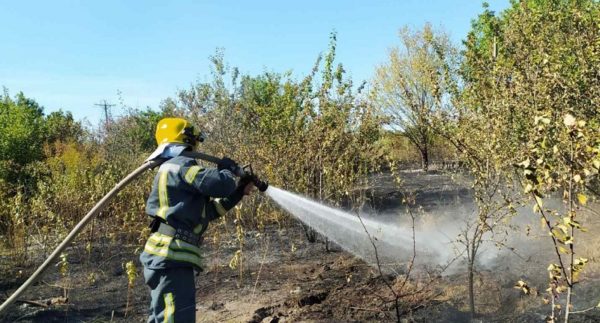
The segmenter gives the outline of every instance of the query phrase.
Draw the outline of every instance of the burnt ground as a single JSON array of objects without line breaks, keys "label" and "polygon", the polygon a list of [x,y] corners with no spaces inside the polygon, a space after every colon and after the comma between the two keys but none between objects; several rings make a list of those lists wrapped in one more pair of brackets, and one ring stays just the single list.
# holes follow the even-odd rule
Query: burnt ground
[{"label": "burnt ground", "polygon": [[[441,274],[433,268],[412,272],[412,279],[405,282],[405,276],[380,275],[377,269],[335,246],[326,247],[325,242],[308,243],[299,224],[283,226],[270,225],[260,232],[245,232],[242,262],[235,268],[230,267],[230,261],[239,247],[234,228],[229,226],[213,239],[206,239],[205,270],[198,274],[197,281],[197,322],[394,322],[398,311],[404,322],[469,322],[466,277],[461,270]],[[63,296],[67,287],[68,302],[45,307],[19,302],[0,321],[7,322],[145,322],[149,298],[149,293],[143,281],[138,260],[139,245],[121,245],[105,241],[94,245],[90,253],[83,249],[69,249],[68,275],[62,278],[58,266],[52,266],[38,283],[23,296],[23,300],[38,302]],[[476,279],[477,307],[480,313],[478,320],[484,322],[543,322],[550,308],[542,304],[541,296],[525,296],[512,287],[519,276],[510,273],[511,267],[525,268],[539,264],[527,263],[516,263],[508,259],[492,271],[480,270]],[[19,267],[7,258],[0,256],[0,298],[13,291],[35,268],[31,265]],[[592,272],[592,280],[578,287],[578,298],[589,299],[588,303],[578,305],[578,310],[595,305],[600,299],[600,277]],[[467,198],[468,192],[438,184],[442,192],[437,200],[431,190],[422,199],[432,199],[438,204],[447,195],[449,200]],[[127,286],[127,278],[123,264],[131,260],[137,264],[138,277],[130,290]],[[573,316],[573,322],[600,322],[600,309]],[[544,271],[537,282],[533,278],[529,279],[533,288],[544,292]],[[389,285],[400,294],[397,311]],[[32,263],[39,264],[42,260],[41,254],[31,252]],[[390,191],[391,199],[396,198],[395,193]],[[380,190],[390,190],[383,185]],[[126,310],[128,295],[130,303]],[[600,259],[591,259],[597,263]]]},{"label": "burnt ground", "polygon": [[[246,232],[245,237],[246,242],[242,266],[234,269],[229,267],[229,260],[238,248],[236,240],[233,235],[226,237],[218,244],[209,241],[206,246],[206,269],[197,276],[197,322],[292,322],[303,321],[334,322],[390,321],[396,316],[390,292],[375,269],[337,247],[330,245],[327,252],[324,242],[307,243],[300,225],[285,229],[271,227],[257,237],[256,232]],[[68,303],[50,306],[46,308],[21,302],[17,303],[2,322],[145,322],[149,300],[149,293],[142,281],[141,272],[134,246],[128,246],[112,254],[95,252],[89,257],[84,251],[71,249],[69,254],[83,254],[82,259],[71,256],[68,278],[61,277],[57,267],[51,267],[41,280],[24,295],[23,300],[39,302],[63,296],[65,285],[68,289]],[[437,318],[441,321],[450,317],[452,321],[464,321],[466,314],[454,309],[449,317],[449,310],[440,299],[428,298],[424,304],[418,304],[413,301],[401,304],[400,311],[406,317],[414,307],[413,317],[418,318],[420,309],[427,307],[427,315],[431,320],[436,307],[441,307]],[[128,289],[127,278],[122,265],[129,260],[137,261],[139,276],[130,292],[130,307],[125,318]],[[14,290],[27,274],[21,276],[2,276],[2,294]],[[394,284],[400,281],[388,276],[389,283]],[[35,268],[18,268],[28,273]]]},{"label": "burnt ground", "polygon": [[433,170],[429,172],[425,175],[422,171],[406,170],[399,172],[402,190],[398,190],[394,177],[386,173],[373,175],[370,179],[371,185],[366,191],[369,199],[369,207],[373,210],[379,213],[385,213],[392,212],[407,205],[403,200],[409,196],[415,199],[410,203],[422,207],[427,211],[450,205],[460,204],[471,201],[471,191],[465,178],[456,174]]}]

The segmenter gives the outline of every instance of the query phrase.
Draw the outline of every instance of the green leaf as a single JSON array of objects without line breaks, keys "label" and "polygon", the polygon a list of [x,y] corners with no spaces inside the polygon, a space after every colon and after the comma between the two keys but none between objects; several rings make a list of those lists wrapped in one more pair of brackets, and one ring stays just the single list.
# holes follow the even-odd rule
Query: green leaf
[{"label": "green leaf", "polygon": [[571,236],[566,236],[564,240],[562,241],[565,245],[572,244],[573,244],[573,237]]},{"label": "green leaf", "polygon": [[555,226],[560,229],[564,234],[567,234],[568,233],[568,229],[567,226],[566,226],[562,224],[559,224]]},{"label": "green leaf", "polygon": [[577,193],[577,198],[580,204],[582,205],[586,205],[588,199],[587,196],[581,193],[579,193],[578,195]]},{"label": "green leaf", "polygon": [[536,199],[536,204],[540,206],[541,208],[543,205],[543,201],[541,197],[536,194],[535,196],[534,194],[535,201]]},{"label": "green leaf", "polygon": [[566,216],[568,217],[563,217],[563,222],[565,226],[568,226],[580,229],[581,227],[580,223],[574,220],[570,217]]},{"label": "green leaf", "polygon": [[531,160],[527,159],[522,162],[517,164],[517,165],[522,167],[524,168],[528,168],[530,165],[530,161]]}]

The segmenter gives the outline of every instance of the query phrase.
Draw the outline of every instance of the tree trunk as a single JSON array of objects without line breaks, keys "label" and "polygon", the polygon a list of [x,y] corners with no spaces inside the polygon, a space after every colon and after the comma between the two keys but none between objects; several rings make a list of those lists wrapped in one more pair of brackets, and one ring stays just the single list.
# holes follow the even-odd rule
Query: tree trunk
[{"label": "tree trunk", "polygon": [[567,323],[569,322],[570,308],[571,304],[572,288],[570,285],[567,290],[567,295],[565,309],[565,317],[564,322]]},{"label": "tree trunk", "polygon": [[311,243],[315,243],[317,240],[317,233],[309,226],[303,223],[301,223],[301,225],[303,229],[308,242]]},{"label": "tree trunk", "polygon": [[426,172],[428,171],[429,163],[429,158],[428,149],[426,146],[420,150],[422,161],[422,170]]},{"label": "tree trunk", "polygon": [[474,257],[471,257],[471,259],[469,259],[468,272],[468,279],[469,299],[469,303],[471,319],[474,319],[475,315],[474,284]]}]

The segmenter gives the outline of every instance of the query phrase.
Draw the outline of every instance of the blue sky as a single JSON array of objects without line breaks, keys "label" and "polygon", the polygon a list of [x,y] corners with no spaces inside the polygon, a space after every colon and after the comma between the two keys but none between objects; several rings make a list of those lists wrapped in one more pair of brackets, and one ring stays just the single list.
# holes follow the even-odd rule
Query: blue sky
[{"label": "blue sky", "polygon": [[[0,8],[0,85],[8,88],[11,94],[22,91],[45,107],[47,112],[60,109],[72,111],[77,119],[87,118],[93,125],[98,122],[102,112],[93,104],[105,99],[118,105],[113,112],[118,115],[121,103],[135,108],[157,107],[162,100],[189,86],[197,80],[207,80],[209,72],[208,58],[219,47],[225,48],[225,60],[245,73],[257,74],[266,70],[281,72],[291,70],[298,76],[309,71],[318,54],[327,49],[329,33],[335,29],[338,34],[338,59],[356,81],[370,79],[376,65],[385,61],[387,49],[398,44],[397,30],[404,25],[418,27],[427,22],[443,27],[457,44],[470,29],[470,21],[481,11],[481,0],[449,0],[343,1],[339,0],[271,1],[164,1],[147,0],[63,1],[3,1]],[[491,9],[499,11],[509,6],[509,0],[490,0]]]}]

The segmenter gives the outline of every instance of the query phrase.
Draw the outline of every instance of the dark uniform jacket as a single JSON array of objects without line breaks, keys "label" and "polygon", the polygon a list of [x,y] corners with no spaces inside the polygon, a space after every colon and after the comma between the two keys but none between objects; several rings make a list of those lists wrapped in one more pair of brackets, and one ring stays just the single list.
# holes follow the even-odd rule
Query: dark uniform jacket
[{"label": "dark uniform jacket", "polygon": [[[236,189],[236,183],[233,175],[229,170],[205,169],[198,165],[195,159],[179,156],[169,160],[161,165],[154,180],[152,190],[146,205],[146,211],[149,216],[158,218],[175,229],[182,229],[200,236],[207,228],[209,222],[218,218],[236,205],[243,198],[243,188]],[[149,238],[140,257],[141,262],[149,269],[161,269],[170,267],[187,266],[201,267],[201,255],[198,245],[192,244],[158,232],[153,232]]]}]

